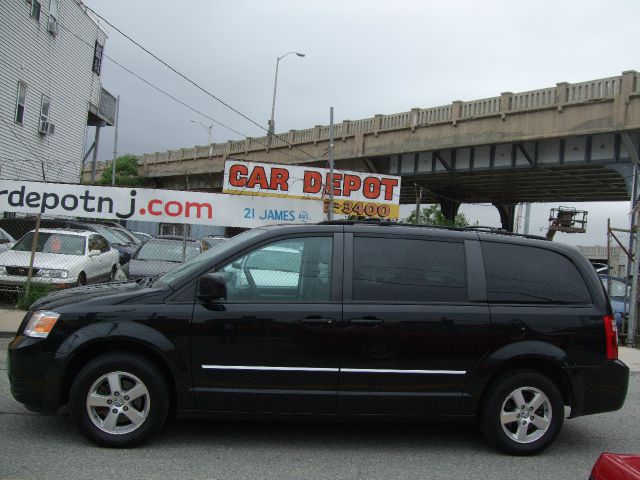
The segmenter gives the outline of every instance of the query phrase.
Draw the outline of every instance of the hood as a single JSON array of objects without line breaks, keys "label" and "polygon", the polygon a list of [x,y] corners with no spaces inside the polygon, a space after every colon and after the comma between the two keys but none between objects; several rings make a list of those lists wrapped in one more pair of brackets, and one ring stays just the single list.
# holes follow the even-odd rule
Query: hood
[{"label": "hood", "polygon": [[153,277],[164,274],[178,267],[181,263],[177,262],[155,261],[145,261],[133,259],[129,262],[128,272],[129,278]]},{"label": "hood", "polygon": [[40,299],[31,306],[31,310],[54,309],[62,306],[95,300],[99,301],[100,305],[122,303],[131,298],[138,298],[144,293],[157,292],[158,289],[147,288],[146,283],[128,282],[113,282],[111,283],[106,283],[66,289],[51,293]]},{"label": "hood", "polygon": [[[47,268],[68,269],[72,266],[85,260],[86,256],[68,255],[48,253],[36,252],[34,259],[34,268]],[[13,266],[28,267],[30,262],[31,251],[22,251],[8,250],[0,253],[0,265],[5,266]]]}]

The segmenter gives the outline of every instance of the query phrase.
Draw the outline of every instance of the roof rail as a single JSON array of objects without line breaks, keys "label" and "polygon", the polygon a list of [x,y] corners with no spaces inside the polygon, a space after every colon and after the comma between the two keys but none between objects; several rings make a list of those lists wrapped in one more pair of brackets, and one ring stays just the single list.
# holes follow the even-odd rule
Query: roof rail
[{"label": "roof rail", "polygon": [[545,237],[537,235],[523,234],[510,232],[501,228],[486,226],[475,225],[475,226],[462,227],[463,230],[471,231],[475,231],[485,233],[489,233],[505,235],[532,239],[543,240],[549,240]]},{"label": "roof rail", "polygon": [[422,224],[404,223],[387,220],[376,219],[354,220],[345,219],[343,220],[332,220],[319,222],[318,225],[356,225],[360,224],[365,225],[394,226],[399,226],[423,228],[441,229],[455,231],[474,231],[482,233],[487,233],[541,240],[549,240],[545,237],[535,235],[521,234],[510,232],[501,228],[479,225],[462,227]]}]

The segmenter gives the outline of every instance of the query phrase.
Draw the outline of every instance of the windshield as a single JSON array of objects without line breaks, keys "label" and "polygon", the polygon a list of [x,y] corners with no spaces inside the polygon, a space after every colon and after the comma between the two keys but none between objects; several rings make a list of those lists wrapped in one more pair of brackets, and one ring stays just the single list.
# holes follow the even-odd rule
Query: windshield
[{"label": "windshield", "polygon": [[113,231],[105,227],[98,225],[92,225],[92,228],[106,238],[109,243],[116,244],[122,244],[126,245],[130,243],[120,236]]},{"label": "windshield", "polygon": [[264,229],[257,228],[242,233],[232,238],[228,241],[216,246],[216,248],[210,249],[200,255],[189,260],[156,280],[153,285],[157,287],[162,287],[189,276],[198,269],[212,257],[233,249],[239,243],[250,238],[264,233]]},{"label": "windshield", "polygon": [[[135,255],[135,260],[148,261],[161,261],[182,263],[183,259],[183,243],[179,241],[156,241],[150,240],[139,249]],[[186,242],[185,257],[188,260],[196,256],[200,253],[200,248],[198,244],[194,242]]]},{"label": "windshield", "polygon": [[120,243],[127,245],[133,244],[134,243],[125,233],[120,230],[111,228],[107,228],[107,230],[113,234],[116,237],[120,239]]},{"label": "windshield", "polygon": [[151,238],[151,235],[146,234],[141,232],[132,232],[132,233],[136,238],[142,242],[145,242]]},{"label": "windshield", "polygon": [[120,228],[114,228],[111,230],[118,235],[126,239],[126,241],[130,244],[139,245],[144,242],[140,240],[134,235],[128,231],[124,229]]},{"label": "windshield", "polygon": [[[85,237],[77,235],[44,232],[40,232],[38,238],[36,252],[45,253],[49,253],[65,255],[74,255],[81,256],[85,254]],[[34,232],[29,232],[22,237],[14,246],[11,250],[18,251],[31,251],[33,242]]]}]

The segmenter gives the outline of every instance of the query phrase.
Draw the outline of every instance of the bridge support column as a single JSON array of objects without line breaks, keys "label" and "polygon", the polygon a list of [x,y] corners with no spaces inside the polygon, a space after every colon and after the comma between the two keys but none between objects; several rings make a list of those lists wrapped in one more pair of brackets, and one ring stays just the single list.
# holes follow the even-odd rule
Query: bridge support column
[{"label": "bridge support column", "polygon": [[460,201],[456,200],[456,196],[454,192],[436,193],[441,210],[446,219],[453,222],[459,210],[461,203]]},{"label": "bridge support column", "polygon": [[509,232],[514,232],[515,215],[516,205],[503,205],[493,204],[497,209],[499,213],[503,229]]}]

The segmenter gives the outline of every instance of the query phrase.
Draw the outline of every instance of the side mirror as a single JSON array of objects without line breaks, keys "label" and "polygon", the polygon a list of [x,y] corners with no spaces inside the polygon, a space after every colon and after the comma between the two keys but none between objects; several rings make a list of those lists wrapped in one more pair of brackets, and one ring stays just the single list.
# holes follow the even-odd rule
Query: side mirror
[{"label": "side mirror", "polygon": [[90,251],[89,254],[90,257],[97,256],[101,254],[101,251],[96,249]]},{"label": "side mirror", "polygon": [[223,299],[227,297],[226,279],[223,273],[209,273],[200,277],[198,281],[198,293],[197,295],[200,299],[208,301]]}]

